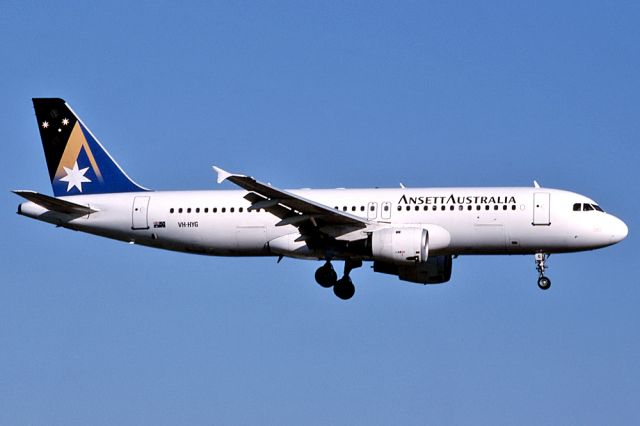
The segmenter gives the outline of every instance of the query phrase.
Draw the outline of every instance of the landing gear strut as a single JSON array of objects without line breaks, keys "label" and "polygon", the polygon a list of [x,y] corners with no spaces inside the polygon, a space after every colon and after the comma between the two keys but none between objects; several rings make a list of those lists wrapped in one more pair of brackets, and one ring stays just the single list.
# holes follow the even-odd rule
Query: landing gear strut
[{"label": "landing gear strut", "polygon": [[347,259],[345,262],[344,271],[344,275],[341,279],[337,281],[333,288],[335,295],[339,298],[343,300],[347,300],[354,296],[355,291],[355,287],[349,275],[352,270],[362,266],[362,260],[357,260]]},{"label": "landing gear strut", "polygon": [[318,284],[325,288],[333,287],[334,294],[339,298],[343,300],[347,300],[354,296],[355,291],[355,287],[349,275],[352,270],[363,265],[361,260],[355,260],[349,259],[345,261],[343,278],[337,279],[337,274],[329,260],[327,260],[325,264],[317,269],[315,274],[315,278]]},{"label": "landing gear strut", "polygon": [[546,260],[548,259],[549,255],[545,253],[536,253],[535,256],[536,268],[539,274],[538,283],[538,287],[543,290],[549,289],[551,285],[551,280],[547,277],[544,274],[546,267]]}]

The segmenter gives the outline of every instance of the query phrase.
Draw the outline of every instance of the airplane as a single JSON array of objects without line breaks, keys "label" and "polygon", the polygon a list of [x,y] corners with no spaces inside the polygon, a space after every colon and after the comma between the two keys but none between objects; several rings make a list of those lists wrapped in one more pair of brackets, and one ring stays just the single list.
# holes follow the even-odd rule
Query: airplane
[{"label": "airplane", "polygon": [[[62,227],[134,244],[175,251],[214,256],[274,256],[323,261],[314,274],[319,286],[331,289],[342,300],[350,299],[356,291],[349,274],[365,262],[373,262],[373,271],[397,276],[399,280],[422,284],[438,284],[450,281],[454,259],[461,255],[531,255],[535,258],[539,289],[548,290],[552,282],[545,274],[549,255],[597,249],[615,244],[626,238],[629,230],[623,221],[606,212],[592,199],[573,192],[542,187],[535,182],[533,187],[434,188],[340,189],[281,189],[242,174],[230,173],[214,165],[218,184],[228,181],[238,186],[238,190],[156,191],[141,187],[126,174],[65,100],[58,98],[34,98],[33,103],[54,196],[26,190],[12,191],[27,200],[18,206],[18,214]],[[343,274],[339,279],[333,261],[344,261]]]}]

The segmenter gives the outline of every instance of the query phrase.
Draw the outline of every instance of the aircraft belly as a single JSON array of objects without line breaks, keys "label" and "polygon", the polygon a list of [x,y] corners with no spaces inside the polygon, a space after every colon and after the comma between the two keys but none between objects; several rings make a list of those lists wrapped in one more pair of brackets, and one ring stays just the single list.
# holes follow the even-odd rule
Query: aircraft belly
[{"label": "aircraft belly", "polygon": [[248,225],[236,227],[235,235],[236,249],[240,252],[248,252],[252,253],[259,252],[268,252],[267,246],[266,227],[258,225],[254,226]]}]

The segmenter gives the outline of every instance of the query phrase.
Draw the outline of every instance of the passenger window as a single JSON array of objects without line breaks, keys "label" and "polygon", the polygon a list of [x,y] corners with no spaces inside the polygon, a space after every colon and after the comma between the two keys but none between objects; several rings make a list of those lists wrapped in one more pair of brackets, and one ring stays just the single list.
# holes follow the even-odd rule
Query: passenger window
[{"label": "passenger window", "polygon": [[224,213],[226,212],[226,208],[224,206],[222,209],[221,207],[221,212]]},{"label": "passenger window", "polygon": [[243,212],[243,207],[241,207],[237,210],[241,213]]},{"label": "passenger window", "polygon": [[481,210],[481,206],[479,205],[477,205],[476,208],[476,210]]},{"label": "passenger window", "polygon": [[595,209],[589,204],[585,203],[584,205],[583,203],[584,211],[592,211]]},{"label": "passenger window", "polygon": [[507,211],[505,210],[507,210],[507,205],[503,205],[503,210]]},{"label": "passenger window", "polygon": [[178,212],[181,213],[183,212],[183,208],[179,208]]},{"label": "passenger window", "polygon": [[467,208],[467,210],[471,211],[472,210],[472,206],[470,204]]},{"label": "passenger window", "polygon": [[170,214],[171,212],[173,214],[174,212],[174,208],[171,208],[170,210]]},{"label": "passenger window", "polygon": [[429,210],[429,208],[426,204],[423,208],[424,212],[425,211]]},{"label": "passenger window", "polygon": [[[455,207],[453,206],[455,205],[451,205],[450,208],[451,211],[453,211]],[[443,208],[444,210],[444,205]]]},{"label": "passenger window", "polygon": [[201,212],[200,211],[200,208],[196,208],[195,211],[197,213]]},{"label": "passenger window", "polygon": [[512,208],[511,209],[515,211],[516,209],[516,205],[512,205]]},{"label": "passenger window", "polygon": [[485,210],[489,210],[490,208],[489,204],[488,206],[487,204],[485,207]]},{"label": "passenger window", "polygon": [[437,210],[437,206],[434,205],[432,208],[433,211],[436,211]]},{"label": "passenger window", "polygon": [[402,207],[401,206],[397,206],[397,210],[400,211],[402,210]]},{"label": "passenger window", "polygon": [[375,211],[375,205],[371,205],[370,207],[370,211],[373,211],[371,212]]},{"label": "passenger window", "polygon": [[204,211],[204,213],[208,213],[209,209],[210,208],[205,208]]},{"label": "passenger window", "polygon": [[213,213],[217,213],[217,209],[215,206],[212,210]]},{"label": "passenger window", "polygon": [[191,213],[191,208],[187,208],[187,213]]},{"label": "passenger window", "polygon": [[233,213],[235,209],[232,207],[230,209],[230,213]]},{"label": "passenger window", "polygon": [[417,204],[415,207],[415,211],[419,211],[419,207]]},{"label": "passenger window", "polygon": [[499,205],[498,207],[498,205],[494,205],[494,210],[498,210]]},{"label": "passenger window", "polygon": [[343,211],[347,211],[347,206],[343,206]]},{"label": "passenger window", "polygon": [[356,211],[356,207],[354,206],[353,205],[351,209],[354,213]]},{"label": "passenger window", "polygon": [[406,206],[406,210],[409,211],[410,211],[410,206]]},{"label": "passenger window", "polygon": [[459,205],[459,210],[462,211],[464,207],[461,205]]},{"label": "passenger window", "polygon": [[[387,204],[385,204],[383,208],[385,212],[386,211],[389,211],[389,205]],[[362,208],[362,211],[364,211],[364,205]]]},{"label": "passenger window", "polygon": [[576,203],[574,204],[573,205],[573,211],[581,211],[581,205],[582,207],[581,203]]},{"label": "passenger window", "polygon": [[[360,206],[360,211],[364,212],[365,210],[365,206]],[[389,209],[387,208],[389,207],[385,206],[385,211]]]}]

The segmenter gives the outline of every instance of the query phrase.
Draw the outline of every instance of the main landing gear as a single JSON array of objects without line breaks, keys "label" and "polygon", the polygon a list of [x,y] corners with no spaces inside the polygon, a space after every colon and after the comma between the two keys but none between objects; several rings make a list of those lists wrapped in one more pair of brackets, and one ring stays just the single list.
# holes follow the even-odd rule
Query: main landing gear
[{"label": "main landing gear", "polygon": [[361,266],[363,261],[347,259],[345,262],[343,278],[337,279],[337,274],[329,260],[322,266],[317,269],[315,274],[315,278],[319,285],[325,288],[333,287],[334,294],[339,298],[343,300],[347,300],[354,296],[355,291],[355,287],[349,275],[352,270]]},{"label": "main landing gear", "polygon": [[546,268],[546,260],[548,259],[549,255],[545,253],[536,253],[535,256],[536,268],[539,274],[538,283],[538,287],[543,290],[549,289],[551,285],[551,280],[543,274]]},{"label": "main landing gear", "polygon": [[333,267],[328,260],[325,264],[317,269],[315,275],[316,282],[320,285],[325,288],[329,288],[335,285],[337,281],[337,274]]}]

